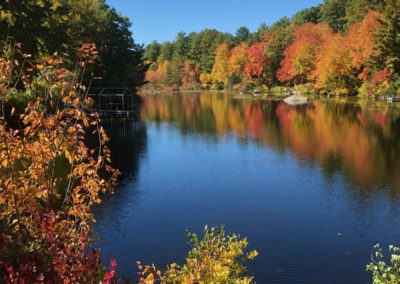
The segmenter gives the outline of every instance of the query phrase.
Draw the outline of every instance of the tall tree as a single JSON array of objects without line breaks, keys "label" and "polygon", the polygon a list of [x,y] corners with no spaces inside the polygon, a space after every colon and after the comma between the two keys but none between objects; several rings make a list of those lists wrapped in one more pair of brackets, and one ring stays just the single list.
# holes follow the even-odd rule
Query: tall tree
[{"label": "tall tree", "polygon": [[161,49],[161,44],[156,41],[152,41],[146,48],[146,50],[144,54],[144,59],[150,63],[156,63],[160,55]]},{"label": "tall tree", "polygon": [[327,22],[331,29],[335,32],[339,32],[344,31],[347,22],[346,15],[346,7],[349,0],[326,0],[323,4],[321,8],[321,21]]},{"label": "tall tree", "polygon": [[378,32],[376,37],[377,43],[376,48],[379,53],[378,55],[374,57],[374,61],[380,68],[387,67],[393,75],[400,75],[400,0],[386,0],[386,6],[382,16],[379,21],[383,28]]},{"label": "tall tree", "polygon": [[217,48],[215,58],[215,63],[212,70],[211,75],[212,80],[214,84],[217,88],[222,88],[227,86],[229,81],[229,63],[228,63],[230,55],[230,51],[228,45],[226,44],[222,44]]},{"label": "tall tree", "polygon": [[174,43],[174,51],[178,53],[179,56],[183,59],[187,59],[190,47],[190,44],[189,39],[184,32],[179,32]]},{"label": "tall tree", "polygon": [[262,77],[265,69],[266,63],[265,57],[264,56],[264,52],[266,44],[265,42],[258,42],[249,47],[248,52],[247,60],[244,66],[244,75],[256,81],[259,81]]},{"label": "tall tree", "polygon": [[267,43],[265,48],[264,55],[266,62],[266,66],[264,71],[264,75],[265,79],[268,84],[276,84],[278,81],[276,75],[281,65],[281,62],[284,56],[284,52],[287,46],[291,43],[292,39],[292,27],[291,23],[288,18],[284,17],[272,26],[270,30],[266,35],[265,39]]},{"label": "tall tree", "polygon": [[326,35],[330,33],[329,27],[325,24],[320,24],[318,25],[309,23],[296,27],[293,33],[294,39],[292,43],[287,47],[284,53],[284,57],[281,63],[281,67],[277,74],[278,80],[282,82],[303,83],[307,81],[315,68],[315,63],[316,55]]},{"label": "tall tree", "polygon": [[239,83],[244,76],[243,77],[243,72],[244,66],[247,60],[248,43],[242,42],[241,44],[235,47],[231,50],[231,53],[229,58],[228,63],[229,78],[230,84],[235,84]]},{"label": "tall tree", "polygon": [[312,23],[316,24],[320,22],[321,12],[321,5],[317,6],[305,9],[297,13],[292,17],[292,21],[294,25],[301,25],[307,23]]},{"label": "tall tree", "polygon": [[247,27],[243,26],[239,28],[238,28],[235,34],[234,43],[236,45],[238,45],[243,42],[247,42],[250,36],[250,31]]},{"label": "tall tree", "polygon": [[166,70],[165,79],[165,83],[173,87],[178,87],[178,89],[181,85],[181,81],[182,63],[182,59],[178,53],[174,51],[171,61],[168,65]]},{"label": "tall tree", "polygon": [[167,61],[171,61],[172,57],[174,53],[174,44],[171,42],[167,41],[161,45],[159,59],[158,57],[158,62],[163,63],[161,62]]}]

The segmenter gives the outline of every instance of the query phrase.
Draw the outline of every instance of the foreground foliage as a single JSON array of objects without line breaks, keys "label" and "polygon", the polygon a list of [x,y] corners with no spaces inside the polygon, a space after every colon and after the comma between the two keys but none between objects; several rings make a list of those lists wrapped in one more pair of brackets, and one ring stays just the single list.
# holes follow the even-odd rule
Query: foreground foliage
[{"label": "foreground foliage", "polygon": [[[87,96],[87,91],[80,81],[85,72],[85,66],[95,58],[98,53],[94,44],[86,44],[80,47],[76,73],[69,73],[63,66],[63,59],[57,55],[51,56],[45,61],[40,60],[29,62],[30,55],[22,54],[29,69],[35,69],[36,78],[25,75],[20,77],[26,92],[32,92],[31,99],[20,113],[12,106],[6,105],[5,99],[9,93],[15,91],[15,87],[8,84],[12,74],[4,74],[0,83],[3,91],[0,95],[0,229],[0,282],[17,283],[94,283],[103,279],[98,250],[92,250],[91,223],[95,221],[90,208],[96,203],[100,203],[100,194],[110,192],[115,184],[118,172],[110,167],[110,153],[106,146],[107,136],[99,121],[98,115],[89,111],[91,101]],[[88,145],[87,137],[89,128],[98,140],[93,148]],[[2,58],[2,69],[11,72],[13,61]],[[28,74],[35,70],[25,70],[22,64],[20,74]],[[100,173],[104,168],[108,173],[106,180]],[[36,82],[47,82],[43,86]]]},{"label": "foreground foliage", "polygon": [[367,266],[367,270],[371,272],[373,276],[373,283],[378,284],[391,284],[400,283],[400,248],[393,246],[389,246],[389,251],[391,254],[390,259],[390,263],[386,263],[385,261],[383,249],[378,245],[376,245],[374,254],[372,257],[372,262]]},{"label": "foreground foliage", "polygon": [[253,283],[253,277],[246,276],[245,262],[254,259],[257,255],[257,251],[252,251],[247,254],[245,253],[248,243],[246,238],[242,239],[238,235],[226,233],[223,227],[209,228],[206,225],[203,238],[200,240],[197,235],[189,232],[187,234],[188,239],[193,249],[189,253],[185,264],[181,266],[175,263],[169,266],[165,272],[157,271],[154,266],[142,266],[139,262],[139,267],[141,270],[141,278],[139,283],[178,283],[229,283],[244,284]]}]

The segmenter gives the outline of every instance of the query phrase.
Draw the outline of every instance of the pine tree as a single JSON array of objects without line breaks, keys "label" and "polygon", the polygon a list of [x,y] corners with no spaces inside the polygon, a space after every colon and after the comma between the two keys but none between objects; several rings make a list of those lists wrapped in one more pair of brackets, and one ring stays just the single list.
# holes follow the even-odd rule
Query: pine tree
[{"label": "pine tree", "polygon": [[379,20],[383,28],[377,33],[377,43],[376,48],[378,52],[378,56],[374,57],[374,61],[379,67],[383,68],[387,67],[393,75],[400,75],[400,0],[387,0],[385,9],[381,19]]}]

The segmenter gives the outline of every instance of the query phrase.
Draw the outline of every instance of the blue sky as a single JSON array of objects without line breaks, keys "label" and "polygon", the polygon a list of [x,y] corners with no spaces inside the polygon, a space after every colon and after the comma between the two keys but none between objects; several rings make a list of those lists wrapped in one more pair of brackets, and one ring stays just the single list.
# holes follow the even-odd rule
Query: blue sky
[{"label": "blue sky", "polygon": [[161,42],[168,40],[173,40],[178,32],[183,31],[188,33],[194,31],[198,32],[206,28],[214,28],[220,31],[234,33],[239,26],[246,26],[252,31],[256,30],[262,22],[271,24],[283,16],[290,16],[302,9],[314,6],[320,4],[323,0],[144,0],[140,1],[136,0],[107,0],[107,3],[129,18],[133,24],[132,29],[136,42],[147,44],[154,40]]}]

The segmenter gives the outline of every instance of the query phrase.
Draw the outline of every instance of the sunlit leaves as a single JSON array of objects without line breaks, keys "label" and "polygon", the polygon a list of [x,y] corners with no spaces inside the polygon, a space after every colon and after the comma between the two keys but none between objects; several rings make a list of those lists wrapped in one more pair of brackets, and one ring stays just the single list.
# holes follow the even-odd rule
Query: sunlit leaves
[{"label": "sunlit leaves", "polygon": [[165,283],[163,284],[184,283],[228,283],[247,284],[254,283],[254,278],[246,275],[245,263],[249,260],[253,259],[258,255],[257,251],[251,251],[248,253],[245,251],[248,245],[248,241],[234,234],[227,234],[223,227],[209,228],[206,225],[203,238],[201,239],[195,234],[187,232],[187,236],[192,248],[188,255],[186,262],[183,266],[174,263],[170,265],[164,273],[157,270],[154,265],[143,266],[139,261],[138,264],[140,278],[139,283],[144,284]]},{"label": "sunlit leaves", "polygon": [[[90,100],[85,97],[85,87],[74,78],[81,78],[85,67],[79,68],[69,81],[59,76],[66,72],[61,65],[63,61],[57,55],[36,62],[36,79],[26,83],[26,90],[30,89],[36,81],[43,82],[42,91],[37,93],[38,97],[28,103],[25,109],[19,116],[19,123],[15,126],[8,123],[3,114],[0,118],[0,174],[1,178],[0,189],[1,222],[4,233],[0,239],[2,260],[0,264],[0,275],[7,277],[8,282],[31,283],[39,280],[48,283],[58,283],[89,282],[96,278],[98,271],[98,252],[87,253],[86,248],[91,243],[90,224],[94,219],[91,210],[92,204],[100,202],[100,194],[111,190],[119,173],[108,166],[108,178],[100,176],[100,171],[108,162],[110,155],[109,151],[105,145],[108,138],[99,124],[98,114],[89,113]],[[97,54],[96,46],[92,44],[84,44],[80,50],[78,62],[89,63]],[[89,127],[95,130],[99,140],[95,148],[88,147],[85,135]],[[16,116],[15,109],[10,114]],[[55,84],[59,88],[51,88]],[[44,259],[52,259],[51,263]]]},{"label": "sunlit leaves", "polygon": [[284,58],[281,63],[281,67],[277,74],[279,81],[286,82],[303,83],[309,79],[315,68],[316,55],[319,51],[319,49],[324,40],[324,37],[330,34],[330,31],[326,25],[306,23],[296,28],[293,33],[294,37],[293,43],[287,47],[284,53]]}]

